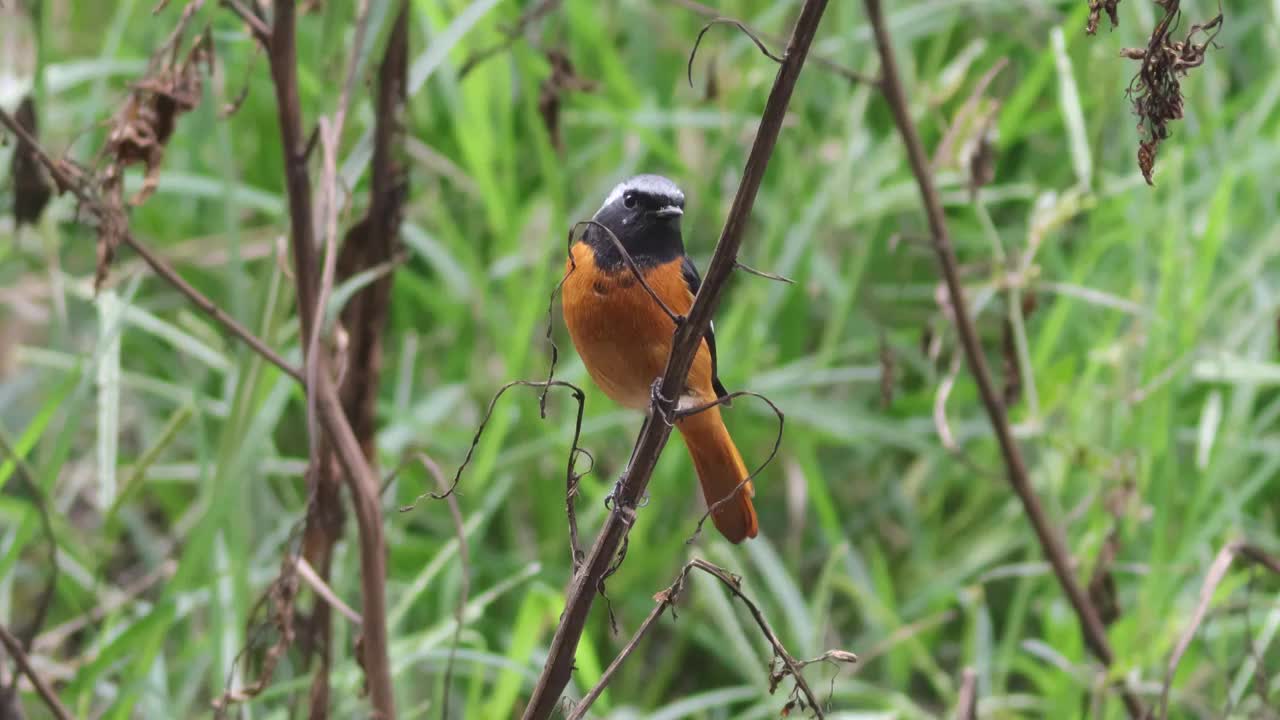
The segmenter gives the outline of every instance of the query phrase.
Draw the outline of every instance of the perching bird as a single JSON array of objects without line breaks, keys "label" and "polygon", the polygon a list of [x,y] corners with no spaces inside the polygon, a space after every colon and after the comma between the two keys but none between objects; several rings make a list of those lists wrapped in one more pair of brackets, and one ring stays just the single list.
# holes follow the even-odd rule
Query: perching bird
[{"label": "perching bird", "polygon": [[[639,283],[606,231],[590,224],[573,246],[562,293],[564,316],[571,338],[596,385],[618,404],[641,411],[649,409],[653,382],[664,373],[673,338],[675,323]],[[681,228],[685,194],[669,179],[656,175],[637,175],[617,185],[592,219],[612,231],[634,261],[648,285],[673,313],[683,316],[689,312],[701,279],[683,247]],[[711,518],[721,533],[734,544],[757,535],[758,521],[751,499],[754,493],[750,482],[739,488],[749,473],[723,422],[719,407],[712,408],[676,419],[675,426],[683,435],[709,507],[736,492]],[[715,335],[709,328],[698,349],[678,405],[681,410],[701,406],[727,394],[718,377]]]}]

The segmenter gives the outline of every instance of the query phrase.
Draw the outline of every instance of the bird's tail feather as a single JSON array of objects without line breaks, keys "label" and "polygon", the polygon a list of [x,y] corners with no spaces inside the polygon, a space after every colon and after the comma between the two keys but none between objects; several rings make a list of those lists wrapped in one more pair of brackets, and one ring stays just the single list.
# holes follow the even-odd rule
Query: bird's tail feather
[{"label": "bird's tail feather", "polygon": [[676,424],[684,438],[697,473],[708,508],[733,494],[734,498],[726,502],[712,516],[715,526],[730,542],[737,543],[758,534],[758,519],[751,500],[754,492],[751,482],[742,483],[749,476],[746,467],[724,424],[718,406],[678,420]]}]

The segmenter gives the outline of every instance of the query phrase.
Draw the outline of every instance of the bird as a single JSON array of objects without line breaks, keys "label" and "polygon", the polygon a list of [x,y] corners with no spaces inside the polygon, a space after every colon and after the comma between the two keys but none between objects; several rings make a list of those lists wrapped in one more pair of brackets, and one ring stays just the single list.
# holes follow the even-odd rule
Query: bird
[{"label": "bird", "polygon": [[[696,267],[684,250],[681,227],[686,197],[674,181],[660,175],[642,174],[625,179],[614,187],[570,249],[562,291],[563,314],[572,341],[595,385],[616,403],[630,409],[648,411],[655,382],[665,370],[676,327],[675,322],[639,282],[609,233],[616,237],[653,293],[677,316],[687,316],[702,281]],[[758,535],[758,519],[752,500],[754,492],[745,464],[716,406],[676,418],[673,423],[684,439],[708,508],[733,495],[712,514],[713,524],[726,539],[735,544]],[[701,339],[676,411],[702,407],[729,395],[719,378],[714,323]]]}]

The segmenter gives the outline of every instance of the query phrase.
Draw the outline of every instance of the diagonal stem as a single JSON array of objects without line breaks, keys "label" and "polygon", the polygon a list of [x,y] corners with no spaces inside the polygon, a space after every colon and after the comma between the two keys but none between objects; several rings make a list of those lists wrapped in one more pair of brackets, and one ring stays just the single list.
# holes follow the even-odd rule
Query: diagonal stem
[{"label": "diagonal stem", "polygon": [[[1079,620],[1087,645],[1104,666],[1110,666],[1114,659],[1102,621],[1073,573],[1069,553],[1057,529],[1053,527],[1032,487],[1021,451],[1013,437],[1005,407],[996,390],[971,316],[959,275],[957,258],[949,236],[941,201],[934,186],[928,160],[910,113],[895,61],[891,40],[879,0],[864,0],[881,59],[881,88],[906,146],[909,161],[918,184],[932,236],[933,244],[947,288],[967,363],[974,377],[1001,450],[1011,483],[1037,535],[1039,542]],[[1142,705],[1135,695],[1122,688],[1122,697],[1131,717],[1143,718]]]},{"label": "diagonal stem", "polygon": [[[736,261],[753,204],[778,137],[789,101],[827,4],[826,0],[805,0],[770,93],[739,186],[704,281],[685,322],[679,324],[652,411],[657,417],[670,417],[682,392],[690,367]],[[621,479],[613,507],[582,566],[573,574],[566,592],[566,606],[551,645],[546,663],[523,715],[524,720],[545,720],[551,716],[571,678],[576,650],[598,587],[609,572],[635,518],[635,509],[648,484],[659,457],[670,436],[673,426],[664,422],[648,422],[640,433],[631,465]]]}]

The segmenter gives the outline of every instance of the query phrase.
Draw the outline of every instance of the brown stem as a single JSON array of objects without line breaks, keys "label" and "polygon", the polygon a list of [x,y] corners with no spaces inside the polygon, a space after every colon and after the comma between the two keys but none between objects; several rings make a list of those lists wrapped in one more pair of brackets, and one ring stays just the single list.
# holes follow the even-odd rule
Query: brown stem
[{"label": "brown stem", "polygon": [[[864,83],[877,86],[879,79],[875,76],[853,70],[837,63],[821,55],[815,54],[809,59],[813,64],[823,68],[852,83]],[[669,0],[673,4],[709,19],[723,18],[721,12],[715,8],[709,6],[695,0]],[[759,45],[759,40],[763,39],[776,45],[782,43],[783,39],[777,36],[757,31],[749,25],[736,21],[730,21],[736,24]]]},{"label": "brown stem", "polygon": [[227,313],[209,298],[190,285],[171,265],[130,232],[124,235],[124,242],[137,253],[155,272],[198,307],[269,362],[300,382],[304,379],[300,369],[287,361],[244,326]]},{"label": "brown stem", "polygon": [[[314,313],[321,318],[335,281],[344,281],[381,263],[394,268],[390,260],[398,233],[398,201],[388,198],[387,185],[396,181],[396,174],[389,164],[390,148],[401,136],[397,131],[407,53],[407,16],[404,2],[393,23],[379,71],[371,190],[368,215],[348,231],[337,253],[338,184],[336,154],[352,95],[369,19],[369,2],[358,3],[356,36],[347,63],[346,78],[331,122],[321,122],[319,135],[323,158],[320,187],[325,255],[321,286]],[[339,393],[347,420],[369,464],[376,466],[375,430],[375,405],[381,365],[382,340],[392,280],[388,271],[351,297],[341,313],[341,326],[349,332],[349,341],[342,352]],[[314,474],[313,501],[308,509],[306,551],[315,558],[322,579],[328,577],[335,546],[341,540],[344,518],[337,458],[330,447],[315,448],[323,472]],[[328,717],[331,617],[328,604],[316,601],[311,626],[313,634],[319,639],[321,660],[312,677],[311,720],[324,720]],[[309,357],[318,354],[323,322],[316,322],[307,341]],[[309,409],[308,428],[315,427],[314,404]]]},{"label": "brown stem", "polygon": [[241,19],[246,24],[250,31],[261,46],[268,46],[271,38],[271,31],[259,17],[250,9],[245,7],[237,0],[221,0],[221,4],[229,9]]},{"label": "brown stem", "polygon": [[[957,257],[949,237],[942,205],[933,183],[928,160],[910,113],[896,65],[891,41],[879,0],[864,0],[881,58],[881,89],[894,117],[907,150],[909,161],[918,184],[932,236],[933,244],[945,281],[967,363],[974,377],[1001,450],[1011,483],[1037,535],[1040,544],[1078,617],[1086,642],[1096,657],[1106,666],[1112,665],[1113,655],[1102,622],[1073,573],[1069,554],[1058,532],[1051,524],[1031,485],[1021,452],[1013,437],[1005,408],[993,383],[967,303],[959,276]],[[1133,693],[1122,689],[1121,694],[1130,715],[1135,718],[1143,717],[1143,706]]]},{"label": "brown stem", "polygon": [[[171,265],[130,232],[125,231],[124,240],[157,274],[209,315],[266,359],[297,380],[302,381],[303,377],[301,370],[290,364],[250,331],[183,279]],[[69,191],[93,214],[100,217],[109,212],[85,187],[83,182],[68,171],[68,166],[55,162],[30,134],[7,112],[0,108],[0,123],[17,136],[30,150],[33,155],[54,177],[61,191]]]},{"label": "brown stem", "polygon": [[[378,478],[366,460],[344,412],[338,390],[326,366],[325,353],[319,352],[305,361],[317,364],[313,386],[307,388],[308,395],[314,397],[318,417],[343,466],[357,520],[360,544],[362,591],[362,661],[375,715],[385,719],[396,717],[389,661],[385,607],[386,566]],[[298,289],[298,309],[303,338],[309,338],[318,319],[314,311],[319,287],[310,179],[306,165],[296,66],[296,4],[294,0],[275,0],[269,53],[281,132],[291,223],[293,261]]]},{"label": "brown stem", "polygon": [[[685,321],[677,327],[667,365],[655,398],[653,416],[669,417],[682,391],[697,348],[707,330],[727,280],[735,268],[737,256],[754,201],[779,134],[787,106],[826,5],[826,0],[805,0],[770,93],[743,175],[700,291]],[[524,720],[544,720],[552,714],[571,676],[575,653],[596,593],[634,521],[637,503],[647,486],[659,456],[673,429],[667,422],[648,422],[639,436],[630,468],[620,481],[614,505],[582,566],[575,572],[566,591],[566,605],[541,674],[523,715]]]},{"label": "brown stem", "polygon": [[730,592],[747,606],[761,632],[770,644],[775,657],[781,661],[783,669],[771,671],[771,692],[786,675],[792,676],[796,684],[795,689],[817,718],[824,718],[822,705],[800,672],[804,667],[817,662],[850,663],[858,661],[854,654],[841,650],[832,650],[813,660],[799,661],[786,650],[756,604],[742,591],[740,579],[725,569],[699,558],[695,558],[685,564],[671,586],[653,596],[657,604],[630,640],[606,669],[598,682],[569,713],[567,720],[581,720],[609,683],[621,665],[636,649],[640,641],[666,609],[674,605],[683,589],[689,573],[697,568],[719,580]]},{"label": "brown stem", "polygon": [[73,716],[62,704],[57,696],[45,680],[36,672],[22,646],[21,642],[0,624],[0,641],[4,646],[7,653],[13,658],[21,672],[29,679],[39,695],[54,717],[60,720],[70,720]]}]

